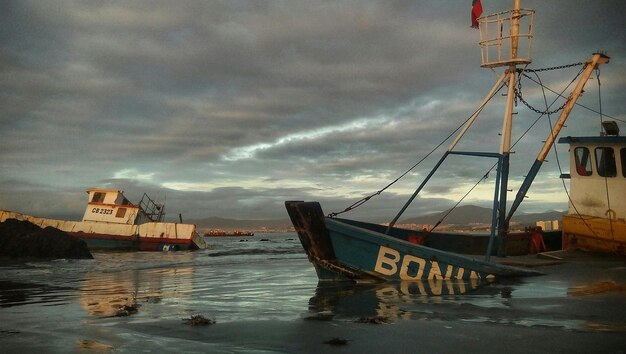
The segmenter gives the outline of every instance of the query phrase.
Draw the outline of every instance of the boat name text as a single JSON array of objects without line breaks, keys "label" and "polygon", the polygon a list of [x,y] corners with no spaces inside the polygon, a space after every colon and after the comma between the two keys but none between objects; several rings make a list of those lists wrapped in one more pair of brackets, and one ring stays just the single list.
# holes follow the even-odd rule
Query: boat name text
[{"label": "boat name text", "polygon": [[[391,276],[397,274],[401,280],[438,279],[463,279],[466,271],[465,268],[448,265],[442,270],[440,264],[436,261],[426,260],[410,254],[401,255],[400,251],[384,246],[380,246],[379,251],[374,271],[384,275]],[[466,274],[465,278],[481,278],[480,275],[474,271],[470,271],[469,277]]]}]

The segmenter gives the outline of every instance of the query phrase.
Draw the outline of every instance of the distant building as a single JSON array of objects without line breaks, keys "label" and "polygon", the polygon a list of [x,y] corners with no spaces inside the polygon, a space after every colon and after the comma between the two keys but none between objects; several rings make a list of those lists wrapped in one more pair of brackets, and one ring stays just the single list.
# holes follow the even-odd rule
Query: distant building
[{"label": "distant building", "polygon": [[558,230],[560,229],[559,220],[549,220],[545,221],[538,221],[536,222],[536,226],[540,227],[545,231],[549,231]]}]

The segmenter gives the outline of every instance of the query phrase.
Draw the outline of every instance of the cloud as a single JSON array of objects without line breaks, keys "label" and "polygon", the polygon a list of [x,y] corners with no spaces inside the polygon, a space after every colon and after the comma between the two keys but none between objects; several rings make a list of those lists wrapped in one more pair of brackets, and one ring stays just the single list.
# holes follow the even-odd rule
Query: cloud
[{"label": "cloud", "polygon": [[[252,218],[286,218],[282,202],[289,199],[321,200],[325,209],[342,209],[360,198],[380,190],[444,141],[437,151],[399,182],[367,204],[368,212],[355,211],[353,215],[386,219],[394,214],[451,142],[446,139],[474,110],[498,77],[479,67],[478,31],[469,28],[469,6],[450,1],[425,2],[405,1],[248,1],[202,2],[136,1],[124,3],[57,0],[53,1],[5,1],[0,6],[5,18],[0,25],[0,178],[4,182],[0,207],[43,215],[82,215],[85,188],[106,186],[124,189],[133,201],[145,192],[167,199],[168,211],[180,211],[189,218],[209,216]],[[612,62],[601,70],[603,113],[623,119],[626,69],[625,30],[618,1],[582,2],[574,6],[563,0],[537,2],[532,67],[545,67],[584,61],[597,49],[608,51]],[[485,174],[493,162],[466,163],[454,157],[410,210],[413,214],[447,209]],[[499,149],[502,100],[497,103],[490,104],[458,149],[467,150]],[[526,204],[530,209],[566,208],[566,200],[555,193],[560,184],[555,158],[551,157],[539,176],[552,181],[536,183]],[[544,117],[516,146],[511,173],[513,189],[519,184],[546,134],[547,122]],[[588,109],[577,107],[564,134],[573,135],[599,130]],[[559,93],[575,75],[577,68],[542,74],[546,84]],[[537,116],[518,105],[513,139],[519,138]],[[543,106],[543,92],[529,80],[522,81],[525,98],[538,108]],[[466,200],[477,205],[491,198],[489,180]],[[581,104],[597,108],[597,84],[590,82]],[[486,13],[505,10],[505,4],[484,4]],[[567,147],[560,147],[561,160],[566,160]]]}]

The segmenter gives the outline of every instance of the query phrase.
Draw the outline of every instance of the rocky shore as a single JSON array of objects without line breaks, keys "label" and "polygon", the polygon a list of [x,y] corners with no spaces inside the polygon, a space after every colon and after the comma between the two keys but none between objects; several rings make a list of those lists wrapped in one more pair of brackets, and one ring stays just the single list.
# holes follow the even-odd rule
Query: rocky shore
[{"label": "rocky shore", "polygon": [[9,260],[24,260],[37,259],[42,260],[63,259],[92,259],[93,257],[84,241],[74,237],[58,229],[51,227],[42,228],[30,222],[13,219],[9,219],[4,222],[0,223],[0,259]]}]

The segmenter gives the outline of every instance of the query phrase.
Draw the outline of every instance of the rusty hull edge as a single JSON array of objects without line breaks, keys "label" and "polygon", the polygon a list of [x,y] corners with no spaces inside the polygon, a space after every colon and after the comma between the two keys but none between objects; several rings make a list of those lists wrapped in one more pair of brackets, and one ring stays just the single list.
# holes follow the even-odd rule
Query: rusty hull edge
[{"label": "rusty hull edge", "polygon": [[321,260],[332,261],[336,259],[329,234],[324,222],[325,218],[319,202],[286,201],[285,206],[303,247],[311,261]]}]

